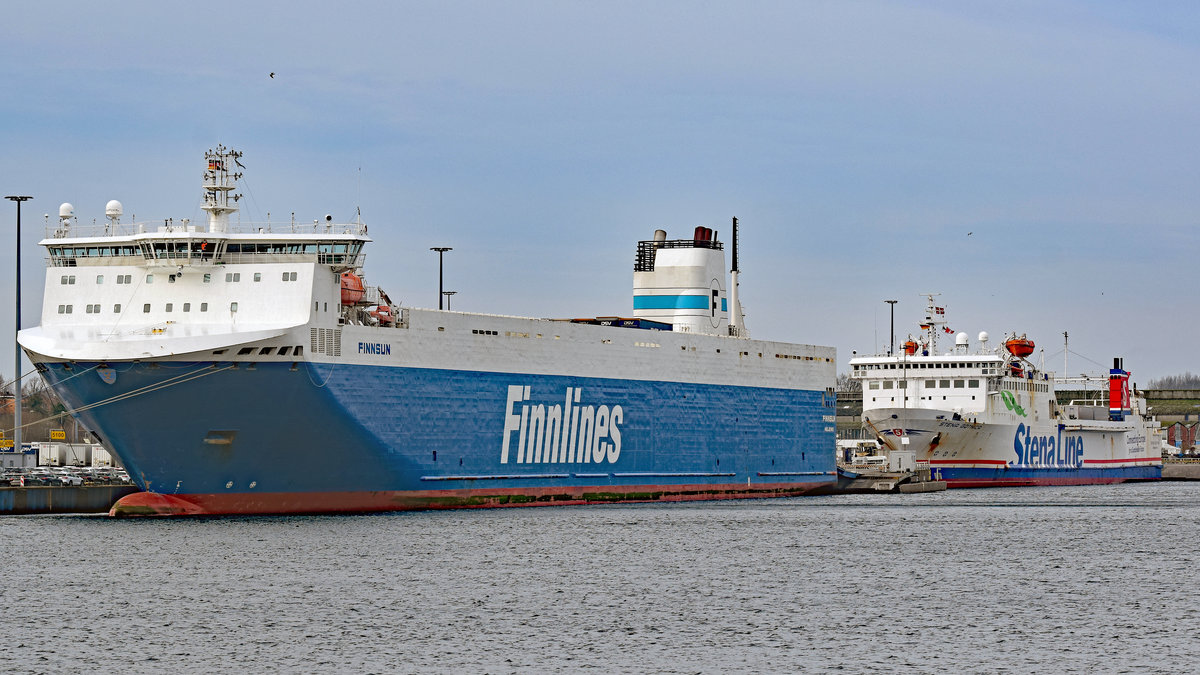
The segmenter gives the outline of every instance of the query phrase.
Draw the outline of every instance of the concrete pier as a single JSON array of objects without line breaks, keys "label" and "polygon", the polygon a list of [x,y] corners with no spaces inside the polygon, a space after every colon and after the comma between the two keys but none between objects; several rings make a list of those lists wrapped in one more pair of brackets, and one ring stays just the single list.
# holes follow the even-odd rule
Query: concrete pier
[{"label": "concrete pier", "polygon": [[1162,480],[1189,481],[1193,481],[1200,480],[1200,461],[1196,460],[1173,461],[1168,460],[1163,462],[1162,473]]}]

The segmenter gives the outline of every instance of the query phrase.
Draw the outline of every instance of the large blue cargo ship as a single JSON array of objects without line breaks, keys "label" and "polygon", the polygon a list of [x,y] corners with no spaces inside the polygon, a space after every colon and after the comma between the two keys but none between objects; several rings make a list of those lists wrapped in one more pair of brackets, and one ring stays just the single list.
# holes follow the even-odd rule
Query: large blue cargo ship
[{"label": "large blue cargo ship", "polygon": [[309,232],[273,233],[255,224],[233,227],[236,152],[219,147],[206,156],[205,195],[208,227],[171,222],[153,227],[121,223],[121,205],[110,201],[105,232],[81,233],[68,203],[45,241],[49,259],[42,324],[19,334],[26,353],[78,418],[115,452],[144,493],[124,497],[113,509],[114,515],[155,515],[377,511],[402,509],[789,496],[829,490],[834,484],[834,348],[749,339],[737,295],[736,249],[731,279],[725,276],[724,246],[711,229],[696,227],[690,239],[668,240],[663,230],[637,246],[632,317],[550,320],[401,307],[363,280],[365,225],[320,223]]}]

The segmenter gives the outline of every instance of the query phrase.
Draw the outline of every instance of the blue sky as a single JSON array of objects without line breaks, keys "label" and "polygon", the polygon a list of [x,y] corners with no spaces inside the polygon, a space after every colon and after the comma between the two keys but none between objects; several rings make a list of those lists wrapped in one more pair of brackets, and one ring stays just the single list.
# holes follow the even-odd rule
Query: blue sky
[{"label": "blue sky", "polygon": [[[458,310],[548,317],[630,314],[634,243],[661,227],[679,238],[703,224],[727,236],[732,215],[742,222],[742,297],[754,337],[837,346],[843,372],[851,353],[887,348],[887,298],[897,299],[897,334],[914,330],[928,292],[938,292],[956,331],[1025,332],[1045,348],[1048,367],[1062,369],[1062,331],[1071,332],[1071,372],[1105,368],[1119,354],[1138,380],[1197,370],[1192,305],[1199,212],[1200,6],[1195,3],[1018,2],[920,2],[627,2],[247,3],[230,12],[158,2],[25,4],[9,8],[1,28],[0,191],[35,196],[24,208],[25,326],[40,317],[42,216],[70,200],[81,221],[102,220],[105,201],[118,198],[138,220],[201,219],[199,182],[203,152],[219,142],[245,151],[247,186],[243,220],[350,219],[359,207],[374,239],[367,258],[367,278],[407,305],[436,305],[437,261],[429,246],[446,245],[446,282]],[[11,371],[13,206],[3,201],[0,217],[0,374]]]}]

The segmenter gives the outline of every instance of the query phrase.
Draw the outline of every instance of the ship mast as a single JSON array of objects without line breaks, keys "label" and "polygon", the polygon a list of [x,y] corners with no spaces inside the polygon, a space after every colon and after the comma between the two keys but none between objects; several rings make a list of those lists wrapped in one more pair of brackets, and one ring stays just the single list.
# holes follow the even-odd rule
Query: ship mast
[{"label": "ship mast", "polygon": [[232,164],[242,167],[237,160],[242,156],[241,152],[228,149],[219,144],[215,150],[208,150],[205,155],[207,167],[203,175],[203,185],[205,196],[205,204],[201,208],[209,213],[209,231],[213,233],[223,233],[228,231],[228,215],[239,210],[236,204],[242,195],[230,193],[236,189],[236,182],[243,174],[232,171]]},{"label": "ship mast", "polygon": [[944,307],[936,307],[934,304],[934,298],[940,294],[927,293],[923,294],[927,299],[927,305],[926,314],[921,324],[921,328],[925,330],[929,343],[930,354],[936,354],[937,340],[937,336],[940,331],[940,327],[946,324]]}]

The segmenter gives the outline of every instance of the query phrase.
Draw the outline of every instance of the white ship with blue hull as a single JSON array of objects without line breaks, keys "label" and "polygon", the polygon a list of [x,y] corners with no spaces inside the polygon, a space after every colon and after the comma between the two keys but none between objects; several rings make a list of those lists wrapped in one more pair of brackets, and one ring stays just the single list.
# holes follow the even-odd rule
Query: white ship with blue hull
[{"label": "white ship with blue hull", "polygon": [[724,246],[711,229],[697,227],[691,239],[668,240],[662,231],[637,247],[632,318],[550,320],[401,307],[362,281],[368,230],[361,223],[284,226],[284,232],[234,224],[237,153],[219,147],[208,154],[204,180],[207,227],[171,221],[153,226],[122,224],[120,204],[111,203],[106,231],[82,234],[68,203],[44,242],[49,257],[42,325],[20,332],[20,344],[82,422],[115,452],[145,493],[124,498],[113,510],[118,515],[323,512],[800,495],[834,486],[834,348],[748,339],[736,292],[736,251],[731,279],[724,270]]},{"label": "white ship with blue hull", "polygon": [[1159,423],[1148,413],[1144,398],[1130,389],[1130,374],[1117,358],[1104,381],[1107,390],[1093,398],[1060,405],[1056,397],[1057,379],[1028,360],[1036,345],[1023,335],[1006,338],[1002,348],[988,348],[989,334],[980,332],[977,347],[972,350],[967,333],[957,333],[953,349],[938,353],[937,336],[946,331],[945,311],[930,298],[920,338],[908,337],[898,353],[856,357],[851,360],[851,377],[863,384],[863,430],[888,453],[910,453],[920,466],[928,466],[932,479],[946,481],[948,487],[1099,484],[1161,478],[1161,435]]}]

